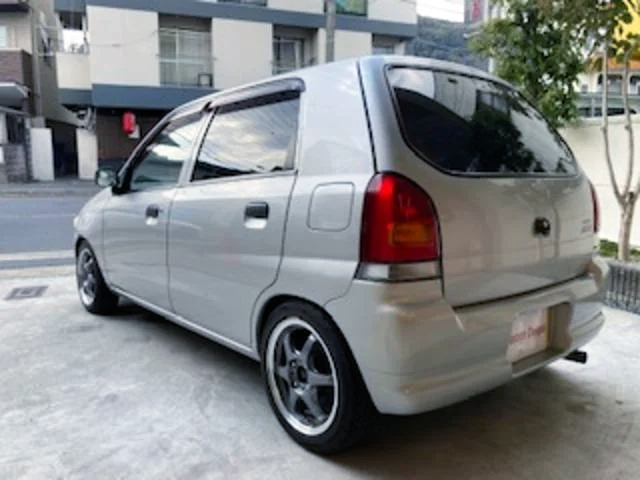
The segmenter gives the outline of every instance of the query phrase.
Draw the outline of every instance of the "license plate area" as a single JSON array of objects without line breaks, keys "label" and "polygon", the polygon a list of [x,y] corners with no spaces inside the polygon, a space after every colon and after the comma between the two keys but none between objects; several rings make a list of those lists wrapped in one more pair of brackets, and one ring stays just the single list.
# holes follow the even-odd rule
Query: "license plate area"
[{"label": "license plate area", "polygon": [[512,324],[506,356],[508,361],[513,363],[545,350],[548,348],[550,341],[550,309],[536,309],[521,312],[517,314]]}]

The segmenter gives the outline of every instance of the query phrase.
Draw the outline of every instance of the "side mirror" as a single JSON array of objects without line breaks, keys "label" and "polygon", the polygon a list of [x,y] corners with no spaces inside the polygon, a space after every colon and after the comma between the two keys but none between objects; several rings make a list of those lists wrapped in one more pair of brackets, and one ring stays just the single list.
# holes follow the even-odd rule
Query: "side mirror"
[{"label": "side mirror", "polygon": [[116,186],[117,182],[117,174],[115,170],[108,168],[97,169],[95,176],[95,183],[99,186],[104,188]]}]

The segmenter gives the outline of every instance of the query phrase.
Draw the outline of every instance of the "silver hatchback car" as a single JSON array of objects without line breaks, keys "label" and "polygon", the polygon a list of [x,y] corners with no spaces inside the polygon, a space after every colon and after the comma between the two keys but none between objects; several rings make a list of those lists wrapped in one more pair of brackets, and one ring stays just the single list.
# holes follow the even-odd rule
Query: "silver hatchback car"
[{"label": "silver hatchback car", "polygon": [[120,296],[261,362],[267,396],[278,420],[293,439],[314,452],[327,453],[345,448],[361,436],[375,411],[390,414],[415,414],[448,405],[493,388],[564,357],[592,339],[603,326],[600,298],[608,267],[592,255],[599,216],[594,191],[563,139],[523,97],[502,81],[474,69],[430,60],[393,56],[363,58],[306,69],[202,98],[174,110],[153,129],[118,173],[98,170],[97,182],[106,188],[85,206],[76,219],[77,284],[82,303],[91,313],[112,313]]}]

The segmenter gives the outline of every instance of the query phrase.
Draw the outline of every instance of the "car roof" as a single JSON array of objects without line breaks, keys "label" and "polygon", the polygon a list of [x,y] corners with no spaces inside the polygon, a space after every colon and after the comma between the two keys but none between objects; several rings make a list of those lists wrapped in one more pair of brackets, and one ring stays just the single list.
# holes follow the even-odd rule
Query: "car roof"
[{"label": "car roof", "polygon": [[199,108],[203,108],[209,103],[234,94],[255,89],[261,86],[266,86],[290,79],[301,79],[310,78],[316,75],[324,75],[332,65],[346,66],[350,64],[354,66],[359,66],[365,72],[374,72],[388,66],[422,68],[445,71],[457,74],[472,76],[481,78],[506,85],[509,85],[501,79],[479,69],[456,63],[429,58],[401,55],[372,55],[308,67],[287,73],[266,78],[258,81],[219,91],[202,97],[178,107],[170,116],[179,115],[187,111],[192,111]]}]

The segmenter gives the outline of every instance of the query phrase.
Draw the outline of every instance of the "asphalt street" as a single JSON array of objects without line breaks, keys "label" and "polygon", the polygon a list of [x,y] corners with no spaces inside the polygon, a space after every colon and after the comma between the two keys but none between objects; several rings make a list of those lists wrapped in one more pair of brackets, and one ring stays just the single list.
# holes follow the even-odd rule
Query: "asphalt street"
[{"label": "asphalt street", "polygon": [[73,219],[89,197],[60,197],[46,196],[24,197],[0,197],[0,269],[13,269],[31,267],[64,265],[72,263]]}]

